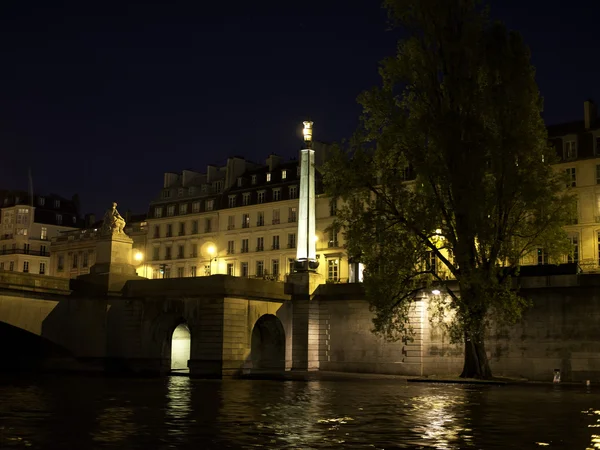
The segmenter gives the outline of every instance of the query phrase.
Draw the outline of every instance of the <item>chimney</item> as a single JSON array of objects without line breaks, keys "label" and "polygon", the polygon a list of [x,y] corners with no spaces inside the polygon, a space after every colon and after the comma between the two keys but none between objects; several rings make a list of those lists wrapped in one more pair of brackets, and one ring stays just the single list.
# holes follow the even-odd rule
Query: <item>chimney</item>
[{"label": "chimney", "polygon": [[589,99],[584,102],[584,119],[585,129],[588,130],[595,125],[597,118],[597,108],[593,100]]},{"label": "chimney", "polygon": [[276,167],[280,165],[282,161],[281,157],[273,153],[267,158],[266,163],[267,167],[268,165],[269,171],[273,171]]},{"label": "chimney", "polygon": [[170,187],[173,184],[177,181],[178,177],[179,176],[175,173],[171,173],[168,172],[164,173],[164,183],[163,187],[166,188]]},{"label": "chimney", "polygon": [[96,221],[95,214],[91,214],[91,213],[85,215],[85,227],[87,228],[91,228],[91,227]]}]

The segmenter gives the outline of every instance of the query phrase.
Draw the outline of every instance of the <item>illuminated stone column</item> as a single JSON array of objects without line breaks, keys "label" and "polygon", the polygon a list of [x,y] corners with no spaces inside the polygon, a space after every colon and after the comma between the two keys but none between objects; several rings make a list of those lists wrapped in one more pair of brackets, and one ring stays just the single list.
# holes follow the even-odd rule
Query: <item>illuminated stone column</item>
[{"label": "illuminated stone column", "polygon": [[301,152],[300,167],[300,181],[297,253],[295,272],[287,279],[290,285],[292,297],[292,370],[307,371],[318,370],[320,365],[319,356],[319,303],[313,294],[322,281],[321,275],[316,272],[318,265],[316,258],[315,225],[315,185],[314,150],[312,150],[312,122],[306,120],[303,132],[305,145]]},{"label": "illuminated stone column", "polygon": [[298,219],[297,242],[297,254],[295,268],[297,272],[315,271],[318,266],[318,262],[316,259],[315,226],[315,184],[314,151],[312,148],[312,140],[313,122],[305,121],[303,131],[305,147],[301,150],[300,172],[299,213]]}]

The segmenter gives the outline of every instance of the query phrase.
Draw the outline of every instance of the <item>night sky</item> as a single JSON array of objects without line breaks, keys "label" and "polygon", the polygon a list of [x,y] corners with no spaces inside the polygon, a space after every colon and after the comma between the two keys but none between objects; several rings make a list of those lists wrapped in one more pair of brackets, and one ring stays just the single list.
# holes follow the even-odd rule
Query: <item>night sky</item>
[{"label": "night sky", "polygon": [[[229,2],[134,2],[125,0],[113,4],[96,1],[65,2],[4,0],[0,4],[1,61],[0,90],[0,189],[27,189],[30,167],[36,193],[54,192],[67,197],[80,194],[83,212],[102,213],[113,199],[121,211],[146,212],[148,203],[162,188],[163,171],[204,170],[207,164],[223,164],[228,155],[239,155],[261,163],[271,151],[290,158],[299,150],[301,121],[308,117],[315,121],[315,139],[334,142],[352,134],[360,111],[355,98],[362,91],[378,83],[378,61],[394,52],[399,31],[386,31],[385,13],[377,0],[330,0]],[[600,1],[545,2],[530,0],[498,0],[492,3],[492,16],[521,31],[532,52],[540,88],[545,100],[545,120],[549,123],[582,119],[584,99],[593,98],[600,102]]]}]

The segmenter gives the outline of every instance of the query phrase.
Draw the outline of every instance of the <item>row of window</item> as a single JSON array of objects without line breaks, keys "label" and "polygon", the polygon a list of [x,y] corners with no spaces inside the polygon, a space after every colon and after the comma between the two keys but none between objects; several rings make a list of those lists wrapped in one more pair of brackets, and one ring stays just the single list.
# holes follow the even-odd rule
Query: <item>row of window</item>
[{"label": "row of window", "polygon": [[[0,270],[5,270],[14,271],[15,269],[15,263],[14,261],[10,261],[5,266],[5,262],[0,262]],[[40,262],[39,265],[39,274],[43,276],[46,272],[46,263],[44,262]],[[22,272],[25,273],[29,273],[30,263],[29,261],[23,261]]]},{"label": "row of window", "polygon": [[[209,186],[212,187],[212,192],[220,193],[223,189],[223,180],[214,181],[211,186],[207,184],[201,186],[200,193],[209,193]],[[187,188],[179,187],[177,190],[178,197],[182,197],[185,195],[194,196],[197,192],[197,186],[191,186]],[[162,195],[163,200],[171,198],[172,190],[168,188],[163,190]],[[281,169],[281,181],[288,179],[288,169]],[[253,174],[250,178],[252,185],[257,185],[259,174]],[[270,182],[274,179],[273,174],[274,173],[268,172],[265,175],[265,181]],[[237,177],[237,187],[244,187],[244,177]],[[297,171],[296,175],[300,176],[300,166],[297,166]]]},{"label": "row of window", "polygon": [[[46,201],[45,197],[38,197],[38,205],[41,206],[45,206],[46,202]],[[61,204],[60,200],[56,199],[54,201],[54,208],[60,208]],[[20,203],[22,199],[18,196],[14,199],[15,204],[19,204]],[[8,205],[10,200],[9,198],[5,198],[4,201],[4,205]]]},{"label": "row of window", "polygon": [[[226,274],[230,276],[251,277],[251,276],[263,278],[275,281],[280,280],[281,274],[280,259],[270,259],[270,272],[267,268],[264,260],[255,261],[253,274],[250,271],[250,266],[248,262],[240,262],[238,268],[234,262],[227,263],[226,270]],[[176,267],[173,273],[170,265],[163,265],[153,269],[153,279],[177,277],[178,278],[200,276],[196,266],[191,266],[187,275],[184,267]],[[339,259],[327,259],[327,281],[340,281]],[[208,276],[212,274],[212,265],[204,265],[204,276]],[[293,273],[294,260],[288,260],[288,273]]]},{"label": "row of window", "polygon": [[[578,146],[576,140],[572,140],[566,141],[566,139],[563,143],[563,159],[566,160],[576,159],[578,156]],[[596,137],[596,140],[594,150],[594,156],[600,156],[600,137]]]},{"label": "row of window", "polygon": [[[90,251],[78,252],[80,253],[75,252],[71,255],[69,259],[70,265],[70,270],[76,270],[80,268],[89,268],[89,255]],[[57,271],[62,273],[65,269],[65,255],[58,255],[57,260]]]},{"label": "row of window", "polygon": [[[577,185],[577,171],[575,167],[565,168],[565,172],[567,176],[567,183],[566,187],[576,187]],[[596,164],[596,174],[595,178],[596,180],[596,184],[600,185],[600,164]]]},{"label": "row of window", "polygon": [[[178,236],[183,236],[190,234],[194,235],[199,233],[199,220],[191,221],[191,228],[189,234],[185,222],[181,222],[178,224],[177,233]],[[155,225],[154,228],[153,238],[170,237],[174,237],[173,224],[165,224],[165,235],[161,236],[161,225]],[[297,220],[297,207],[290,207],[288,211],[288,223],[295,223]],[[207,233],[214,231],[212,218],[204,218],[204,232]],[[250,213],[246,213],[242,215],[242,228],[250,228]],[[272,213],[272,224],[280,224],[280,209],[275,209]],[[257,219],[256,226],[265,226],[265,216],[264,212],[257,212]],[[229,216],[227,229],[230,230],[235,228],[236,223],[235,216]]]},{"label": "row of window", "polygon": [[[199,256],[198,251],[198,244],[192,244],[190,250],[189,256],[186,256],[185,251],[185,246],[181,244],[177,246],[177,253],[175,257],[178,259],[183,259],[187,257],[192,258],[196,258]],[[296,248],[296,233],[291,233],[287,235],[287,248]],[[247,253],[251,251],[249,244],[249,238],[241,239],[240,253]],[[264,237],[258,237],[256,240],[256,244],[255,251],[265,251],[265,246]],[[173,248],[170,246],[164,246],[165,251],[163,259],[168,260],[173,259]],[[272,236],[272,242],[271,249],[275,250],[280,249],[280,235]],[[235,241],[229,240],[227,248],[227,254],[233,254],[236,252]],[[153,261],[161,260],[160,249],[159,247],[153,247]]]},{"label": "row of window", "polygon": [[[191,203],[191,210],[188,203],[182,203],[178,205],[174,205],[162,206],[156,206],[154,210],[154,217],[159,218],[163,217],[163,212],[166,217],[176,216],[174,214],[183,215],[190,213],[201,213],[201,201],[196,201]],[[261,204],[267,202],[267,190],[256,191],[256,203]],[[215,211],[215,199],[208,199],[204,201],[204,212]],[[252,200],[252,193],[248,192],[241,195],[241,206],[251,205]],[[283,199],[282,195],[281,188],[276,188],[271,191],[271,201],[279,201]],[[228,208],[238,207],[238,194],[233,194],[228,197]],[[290,186],[288,199],[298,199],[298,186]]]},{"label": "row of window", "polygon": [[0,254],[29,254],[43,256],[50,256],[46,245],[41,245],[39,250],[31,250],[29,243],[24,243],[21,248],[17,248],[17,244],[13,243],[9,249],[6,244],[3,244],[0,251]]}]

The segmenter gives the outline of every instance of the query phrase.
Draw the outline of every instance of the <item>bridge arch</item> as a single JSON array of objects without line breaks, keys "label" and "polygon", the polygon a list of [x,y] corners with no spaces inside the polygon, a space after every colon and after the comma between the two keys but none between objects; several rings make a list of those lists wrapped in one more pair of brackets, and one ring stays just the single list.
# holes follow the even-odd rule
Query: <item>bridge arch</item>
[{"label": "bridge arch", "polygon": [[188,370],[188,361],[190,360],[191,340],[191,335],[189,327],[185,321],[176,326],[171,334],[170,370],[172,372],[180,372]]},{"label": "bridge arch", "polygon": [[276,316],[272,314],[263,314],[256,322],[253,328],[251,336],[251,361],[253,370],[285,370],[285,359],[286,339],[284,327],[280,319]]}]

